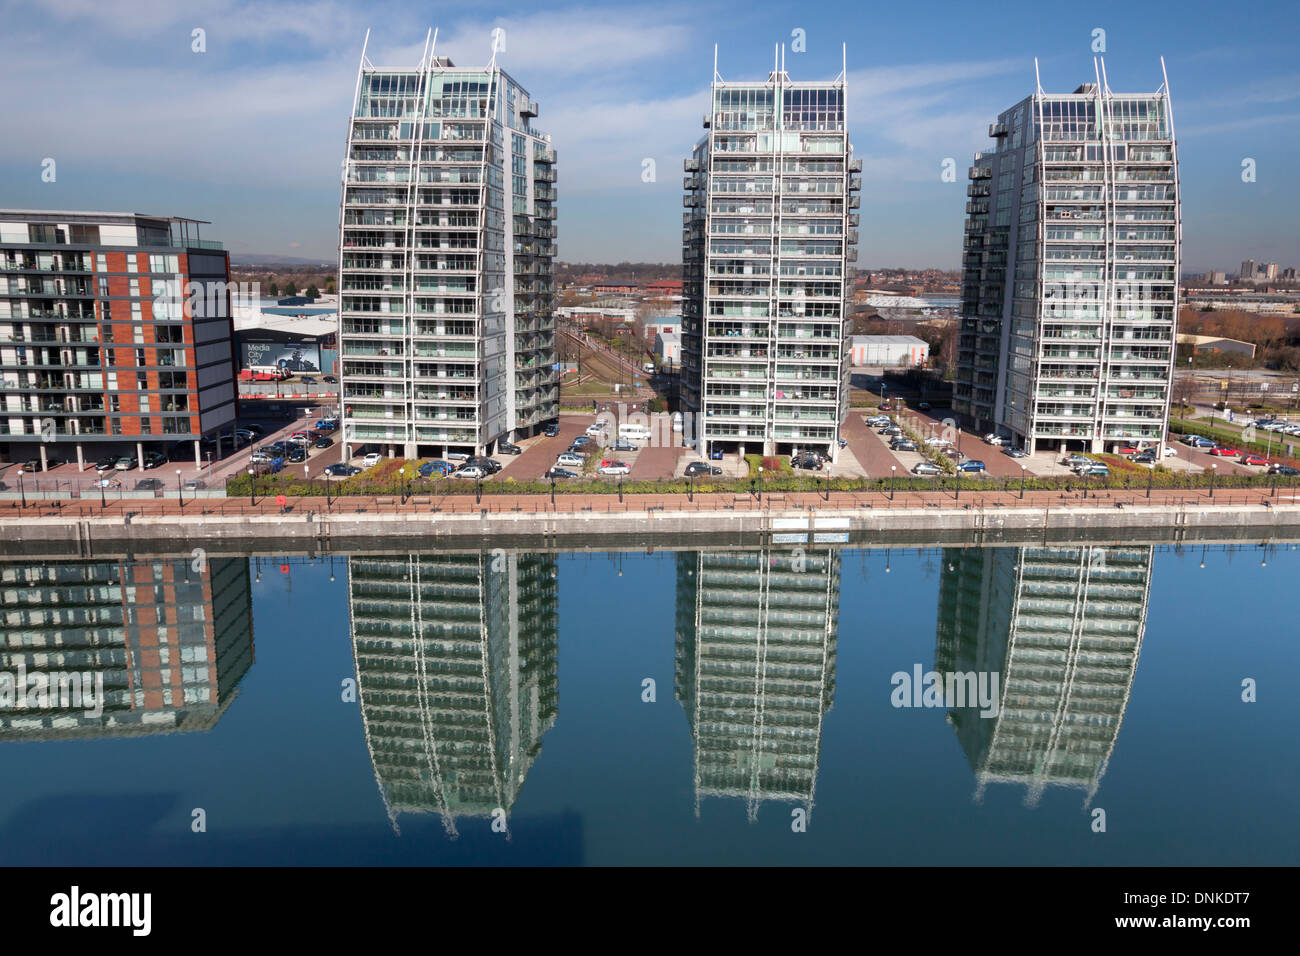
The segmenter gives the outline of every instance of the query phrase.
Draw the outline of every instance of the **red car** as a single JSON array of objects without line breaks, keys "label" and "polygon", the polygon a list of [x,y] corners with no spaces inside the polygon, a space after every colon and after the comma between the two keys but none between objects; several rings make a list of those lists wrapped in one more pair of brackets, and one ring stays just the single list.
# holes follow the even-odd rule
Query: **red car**
[{"label": "red car", "polygon": [[1210,455],[1224,457],[1236,457],[1242,454],[1240,450],[1226,446],[1219,446],[1208,451]]},{"label": "red car", "polygon": [[1117,450],[1117,454],[1124,456],[1128,456],[1136,454],[1140,451],[1138,448],[1131,446],[1122,446]]},{"label": "red car", "polygon": [[1265,457],[1257,454],[1245,454],[1240,458],[1240,463],[1247,465],[1262,466],[1267,466],[1269,463]]}]

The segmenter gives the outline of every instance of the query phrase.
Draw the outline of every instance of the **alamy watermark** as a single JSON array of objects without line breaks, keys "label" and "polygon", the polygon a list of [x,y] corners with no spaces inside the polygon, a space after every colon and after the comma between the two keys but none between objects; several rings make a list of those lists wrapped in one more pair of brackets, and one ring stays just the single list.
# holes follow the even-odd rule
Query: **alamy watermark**
[{"label": "alamy watermark", "polygon": [[891,675],[891,684],[895,687],[891,694],[891,704],[896,708],[957,708],[978,707],[982,718],[996,717],[999,712],[1000,672],[924,672],[920,663],[914,665],[911,673],[899,671]]},{"label": "alamy watermark", "polygon": [[103,672],[28,671],[24,662],[20,661],[15,672],[0,671],[0,711],[19,710],[81,710],[86,717],[99,717],[104,713]]}]

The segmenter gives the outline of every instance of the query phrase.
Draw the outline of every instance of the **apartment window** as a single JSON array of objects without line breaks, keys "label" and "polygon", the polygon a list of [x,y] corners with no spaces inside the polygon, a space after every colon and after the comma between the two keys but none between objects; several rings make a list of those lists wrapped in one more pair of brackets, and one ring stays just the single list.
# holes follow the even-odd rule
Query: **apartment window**
[{"label": "apartment window", "polygon": [[111,324],[104,324],[102,331],[102,340],[107,343],[114,341],[114,326]]},{"label": "apartment window", "polygon": [[132,341],[136,343],[143,343],[143,328],[141,324],[134,324],[132,328]]},{"label": "apartment window", "polygon": [[[134,297],[140,296],[140,279],[129,279],[129,294]],[[128,262],[134,262],[134,257],[128,257]]]},{"label": "apartment window", "polygon": [[138,367],[142,367],[146,365],[146,350],[142,348],[137,348],[135,351],[135,363]]},{"label": "apartment window", "polygon": [[121,419],[117,417],[110,418],[110,431],[112,435],[123,435]]},{"label": "apartment window", "polygon": [[109,411],[112,413],[120,413],[120,396],[116,394],[111,394],[108,396],[109,400]]},{"label": "apartment window", "polygon": [[147,373],[143,372],[137,372],[137,390],[143,392],[148,390],[148,382]]},{"label": "apartment window", "polygon": [[103,350],[105,351],[106,365],[113,368],[116,364],[116,350],[111,348]]},{"label": "apartment window", "polygon": [[[106,255],[102,253],[96,254],[97,267],[97,271],[102,272],[106,272],[108,271]],[[101,279],[101,282],[106,281]]]},{"label": "apartment window", "polygon": [[147,417],[142,417],[140,420],[140,434],[145,435],[152,434],[151,425],[151,419]]},{"label": "apartment window", "polygon": [[[138,272],[138,265],[137,256],[133,254],[126,255],[127,271],[131,273],[135,273]],[[138,285],[138,280],[132,280],[133,284]]]},{"label": "apartment window", "polygon": [[107,297],[109,294],[109,287],[107,278],[103,277],[98,277],[97,282],[98,295],[101,297]]},{"label": "apartment window", "polygon": [[151,412],[150,401],[150,397],[147,395],[141,395],[139,398],[139,412],[142,414],[147,414]]}]

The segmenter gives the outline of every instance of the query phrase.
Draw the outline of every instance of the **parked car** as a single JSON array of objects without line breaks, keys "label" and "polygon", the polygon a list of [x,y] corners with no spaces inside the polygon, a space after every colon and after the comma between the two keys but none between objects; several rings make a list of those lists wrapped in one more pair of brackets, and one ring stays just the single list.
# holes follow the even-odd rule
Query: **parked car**
[{"label": "parked car", "polygon": [[566,452],[559,455],[556,460],[556,465],[581,468],[584,464],[584,457],[570,452]]},{"label": "parked car", "polygon": [[584,446],[592,443],[593,439],[586,435],[585,435],[575,437],[572,443],[573,446]]},{"label": "parked car", "polygon": [[443,456],[448,462],[467,462],[471,457],[468,453],[462,452],[449,452]]},{"label": "parked car", "polygon": [[297,463],[306,462],[308,455],[306,449],[302,447],[298,447],[290,450],[285,457],[289,463]]},{"label": "parked car", "polygon": [[577,473],[558,467],[552,467],[546,472],[544,477],[555,479],[574,479],[579,477]]},{"label": "parked car", "polygon": [[99,459],[95,464],[95,468],[98,473],[102,474],[106,472],[114,470],[117,459],[117,456],[109,456]]},{"label": "parked car", "polygon": [[618,460],[608,459],[601,462],[597,469],[598,473],[605,475],[626,475],[630,474],[630,467],[624,462]]},{"label": "parked car", "polygon": [[554,437],[558,436],[559,430],[558,424],[550,423],[545,426],[543,430],[544,437]]},{"label": "parked car", "polygon": [[1242,453],[1240,449],[1220,445],[1213,448],[1209,451],[1210,455],[1222,457],[1239,457]]},{"label": "parked car", "polygon": [[1165,457],[1177,457],[1178,454],[1177,449],[1171,446],[1165,446],[1163,450]]},{"label": "parked car", "polygon": [[473,457],[466,463],[480,468],[488,475],[499,473],[503,469],[503,465],[498,461],[494,459],[482,457]]},{"label": "parked car", "polygon": [[1116,449],[1115,453],[1122,456],[1131,456],[1138,453],[1140,449],[1134,446],[1121,446]]},{"label": "parked car", "polygon": [[906,451],[913,452],[918,451],[918,447],[915,442],[907,439],[897,439],[891,443],[891,449],[895,451]]},{"label": "parked car", "polygon": [[957,470],[961,472],[970,473],[981,473],[986,471],[985,462],[978,460],[972,459],[962,462],[957,465]]},{"label": "parked car", "polygon": [[690,477],[704,475],[721,475],[723,471],[721,467],[711,465],[705,462],[693,461],[688,464],[684,471],[684,477]]},{"label": "parked car", "polygon": [[264,434],[264,430],[261,425],[254,423],[250,423],[246,425],[240,426],[241,429],[247,431],[257,438]]},{"label": "parked car", "polygon": [[1262,455],[1250,453],[1252,454],[1244,454],[1240,459],[1241,464],[1253,466],[1262,466],[1266,467],[1271,463]]},{"label": "parked car", "polygon": [[319,431],[332,431],[337,429],[338,425],[337,421],[332,419],[321,419],[315,423],[314,428]]},{"label": "parked car", "polygon": [[421,477],[430,477],[435,474],[442,475],[450,474],[455,468],[445,460],[434,460],[423,464],[419,467],[418,472]]},{"label": "parked car", "polygon": [[134,489],[138,491],[145,490],[153,491],[162,490],[164,487],[164,483],[161,479],[155,478],[143,478],[136,482]]},{"label": "parked car", "polygon": [[930,436],[923,441],[929,447],[941,448],[950,446],[953,444],[950,440],[937,436]]},{"label": "parked car", "polygon": [[1130,460],[1137,464],[1150,465],[1155,464],[1158,459],[1154,451],[1142,451],[1130,456]]},{"label": "parked car", "polygon": [[913,474],[920,476],[936,476],[942,474],[942,470],[939,466],[927,461],[923,461],[916,464],[911,470]]},{"label": "parked car", "polygon": [[1190,435],[1185,435],[1179,440],[1183,443],[1190,446],[1195,446],[1197,442],[1203,440],[1201,436],[1188,434]]},{"label": "parked car", "polygon": [[488,477],[487,472],[482,468],[476,465],[467,465],[461,467],[452,473],[451,477],[473,479],[482,479]]},{"label": "parked car", "polygon": [[821,470],[823,466],[821,461],[817,457],[813,455],[804,454],[804,455],[795,456],[791,458],[791,467],[796,469],[811,470]]},{"label": "parked car", "polygon": [[184,490],[189,491],[194,491],[206,489],[206,482],[201,479],[193,478],[185,482],[183,486]]},{"label": "parked car", "polygon": [[1205,449],[1212,449],[1217,447],[1217,443],[1210,439],[1202,437],[1198,437],[1195,441],[1191,443],[1194,447]]},{"label": "parked car", "polygon": [[1089,464],[1094,460],[1085,455],[1076,453],[1065,456],[1060,463],[1069,467],[1073,468],[1081,464]]},{"label": "parked car", "polygon": [[338,384],[338,379],[334,376],[330,375],[326,375],[322,377],[322,382],[330,384]]},{"label": "parked car", "polygon": [[930,410],[931,406],[930,402],[919,402],[916,407],[920,410]]},{"label": "parked car", "polygon": [[331,447],[334,444],[333,439],[327,436],[322,436],[313,443],[315,448],[319,449],[323,449]]},{"label": "parked car", "polygon": [[157,452],[149,452],[145,454],[143,466],[145,470],[155,469],[167,463],[167,458],[164,454]]},{"label": "parked car", "polygon": [[1003,449],[1003,453],[1012,458],[1018,459],[1028,457],[1028,453],[1025,449],[1018,447],[1008,446]]},{"label": "parked car", "polygon": [[879,430],[878,434],[889,437],[896,437],[904,434],[901,428],[897,426],[888,426]]},{"label": "parked car", "polygon": [[364,456],[361,463],[363,468],[368,468],[373,467],[380,463],[383,459],[383,455],[375,451]]},{"label": "parked car", "polygon": [[360,473],[364,469],[345,463],[338,463],[327,466],[324,473],[332,477],[339,477],[346,478]]},{"label": "parked car", "polygon": [[127,471],[136,468],[136,460],[133,456],[127,455],[119,457],[115,463],[114,468],[118,471]]},{"label": "parked car", "polygon": [[267,452],[259,450],[250,454],[249,460],[250,464],[267,464],[272,460],[274,456]]},{"label": "parked car", "polygon": [[299,381],[303,384],[307,384],[312,385],[316,384],[316,379],[311,376],[300,376]]},{"label": "parked car", "polygon": [[995,433],[989,433],[984,436],[983,441],[987,444],[997,446],[1004,444],[1004,439]]},{"label": "parked car", "polygon": [[1079,470],[1080,477],[1106,477],[1110,475],[1110,471],[1108,466],[1101,462],[1097,462],[1090,466]]},{"label": "parked car", "polygon": [[588,436],[597,437],[602,436],[606,433],[607,423],[602,420],[594,423],[586,428],[585,433]]},{"label": "parked car", "polygon": [[1300,470],[1290,466],[1278,463],[1273,463],[1268,468],[1268,473],[1277,475],[1293,477],[1300,476]]},{"label": "parked car", "polygon": [[122,482],[116,478],[110,477],[103,477],[93,483],[93,487],[104,489],[119,489],[123,487]]},{"label": "parked car", "polygon": [[509,442],[498,442],[497,451],[503,454],[517,455],[521,454],[523,449],[519,446]]}]

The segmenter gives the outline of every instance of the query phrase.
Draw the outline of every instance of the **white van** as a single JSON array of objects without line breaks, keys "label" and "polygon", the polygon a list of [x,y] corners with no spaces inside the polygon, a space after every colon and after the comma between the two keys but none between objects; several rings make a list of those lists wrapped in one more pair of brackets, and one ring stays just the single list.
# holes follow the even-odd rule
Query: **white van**
[{"label": "white van", "polygon": [[646,425],[637,423],[631,423],[627,424],[620,424],[617,437],[631,441],[648,441],[651,436],[651,431]]}]

